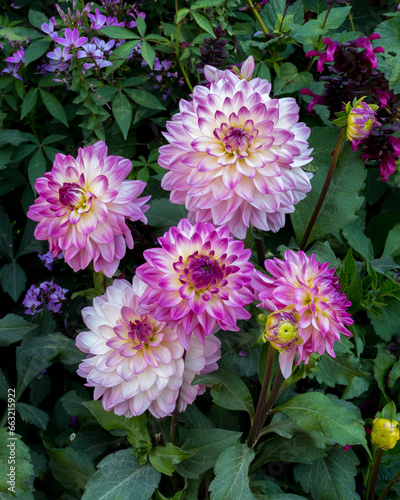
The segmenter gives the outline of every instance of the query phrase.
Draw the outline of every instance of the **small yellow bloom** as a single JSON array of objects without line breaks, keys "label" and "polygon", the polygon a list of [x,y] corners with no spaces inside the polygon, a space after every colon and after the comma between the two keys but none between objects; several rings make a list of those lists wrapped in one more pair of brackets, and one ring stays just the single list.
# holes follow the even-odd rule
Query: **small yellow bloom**
[{"label": "small yellow bloom", "polygon": [[283,310],[272,312],[268,317],[266,324],[265,330],[262,336],[264,343],[268,341],[277,349],[282,352],[296,345],[302,344],[303,340],[300,336],[300,331],[298,324],[300,318],[297,312],[293,312],[292,308],[287,308]]},{"label": "small yellow bloom", "polygon": [[373,129],[378,123],[376,119],[376,110],[378,106],[373,104],[369,105],[363,102],[364,97],[352,104],[349,102],[346,107],[347,116],[346,137],[347,140],[351,141],[353,149],[354,151],[359,143],[369,136]]},{"label": "small yellow bloom", "polygon": [[400,438],[400,432],[398,428],[398,421],[381,418],[375,418],[372,423],[373,423],[372,431],[371,436],[371,441],[383,450],[388,450],[394,448],[397,442]]}]

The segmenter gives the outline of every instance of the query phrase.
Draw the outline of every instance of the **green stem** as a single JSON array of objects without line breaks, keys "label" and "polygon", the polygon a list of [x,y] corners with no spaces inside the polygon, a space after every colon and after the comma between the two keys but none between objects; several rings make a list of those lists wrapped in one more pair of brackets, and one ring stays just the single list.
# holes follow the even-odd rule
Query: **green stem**
[{"label": "green stem", "polygon": [[311,232],[319,213],[321,209],[331,182],[337,163],[341,148],[344,136],[345,128],[342,128],[339,135],[332,158],[325,182],[322,189],[316,206],[310,220],[304,235],[300,246],[300,250],[304,250],[306,246]]},{"label": "green stem", "polygon": [[387,485],[379,497],[378,500],[384,500],[387,494],[398,479],[399,479],[400,475],[400,469],[393,477]]},{"label": "green stem", "polygon": [[259,433],[262,427],[262,423],[264,414],[264,406],[266,402],[266,396],[270,385],[274,355],[276,350],[269,344],[268,352],[263,382],[257,406],[252,427],[249,434],[247,441],[249,448],[253,447],[256,443],[258,439]]},{"label": "green stem", "polygon": [[253,3],[252,0],[247,0],[247,2],[254,16],[258,22],[262,30],[266,37],[269,37],[269,33],[259,13]]},{"label": "green stem", "polygon": [[255,239],[255,243],[256,247],[258,264],[262,267],[264,267],[265,257],[264,239],[257,239],[259,238]]},{"label": "green stem", "polygon": [[[355,31],[355,29],[352,16],[351,12],[350,10],[348,16],[352,32],[353,31]],[[346,6],[348,7],[350,6],[350,2],[346,2]]]},{"label": "green stem", "polygon": [[[169,440],[171,444],[175,444],[174,443],[176,436],[178,420],[178,412],[179,402],[181,390],[179,390],[179,391],[174,410],[172,414],[172,417],[170,429],[170,438]],[[185,360],[187,351],[184,351],[183,357],[183,361],[185,364]]]},{"label": "green stem", "polygon": [[381,460],[383,452],[381,448],[378,448],[375,458],[373,461],[373,464],[372,473],[369,478],[369,484],[367,490],[367,497],[366,495],[367,500],[374,500],[375,496],[375,492],[378,474]]},{"label": "green stem", "polygon": [[279,29],[280,34],[282,32],[282,28],[284,20],[288,10],[289,6],[287,5],[286,7],[283,15],[282,18]]},{"label": "green stem", "polygon": [[177,26],[177,37],[175,45],[175,53],[179,67],[183,75],[185,81],[189,88],[192,93],[193,89],[193,88],[191,84],[186,71],[184,67],[180,58],[179,49],[179,41],[180,29],[181,23],[179,22]]}]

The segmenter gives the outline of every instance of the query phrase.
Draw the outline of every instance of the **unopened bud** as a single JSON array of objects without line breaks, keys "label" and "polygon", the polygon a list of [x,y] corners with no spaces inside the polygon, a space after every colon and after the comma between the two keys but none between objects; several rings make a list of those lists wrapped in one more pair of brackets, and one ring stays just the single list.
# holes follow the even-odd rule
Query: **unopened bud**
[{"label": "unopened bud", "polygon": [[375,418],[372,423],[373,423],[372,431],[371,436],[371,441],[383,450],[388,450],[394,448],[397,442],[400,438],[400,432],[398,428],[398,421],[381,418]]}]

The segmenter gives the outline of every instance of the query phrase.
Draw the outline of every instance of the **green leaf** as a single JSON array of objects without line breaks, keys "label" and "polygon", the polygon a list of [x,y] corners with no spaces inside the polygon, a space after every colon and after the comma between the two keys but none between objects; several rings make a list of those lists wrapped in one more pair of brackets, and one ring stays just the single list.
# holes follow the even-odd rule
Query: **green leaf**
[{"label": "green leaf", "polygon": [[291,63],[283,63],[280,69],[280,73],[279,77],[274,80],[274,95],[278,95],[296,92],[303,88],[308,87],[312,80],[312,75],[307,72],[298,73],[296,66]]},{"label": "green leaf", "polygon": [[58,120],[66,126],[69,127],[68,123],[63,106],[61,104],[55,96],[46,91],[42,88],[40,88],[39,91],[44,104],[49,113],[57,120]]},{"label": "green leaf", "polygon": [[89,428],[85,426],[85,429],[80,429],[71,445],[71,448],[85,453],[92,461],[101,455],[108,449],[117,447],[121,444],[122,437],[118,436],[113,436],[98,426]]},{"label": "green leaf", "polygon": [[312,19],[300,26],[293,33],[293,37],[296,42],[303,44],[308,44],[312,45],[316,42],[316,38],[327,33],[329,29],[325,27],[323,29],[321,20]]},{"label": "green leaf", "polygon": [[[24,444],[20,435],[13,433],[13,436],[9,433],[7,428],[0,428],[0,491],[7,492],[10,485],[7,481],[9,480],[10,476],[6,476],[12,472],[11,467],[14,467],[15,479],[15,492],[18,497],[23,491],[31,490],[31,481],[33,478],[33,467],[30,461],[30,457],[29,448]],[[15,463],[10,464],[9,461],[11,453],[11,445],[15,447],[13,451],[15,452]]]},{"label": "green leaf", "polygon": [[21,294],[24,290],[27,279],[26,275],[24,271],[21,267],[16,261],[12,261],[10,264],[6,264],[1,268],[2,282],[2,287],[4,292],[8,293],[16,303]]},{"label": "green leaf", "polygon": [[51,365],[51,361],[46,359],[40,358],[33,356],[28,355],[30,354],[21,353],[22,346],[18,346],[16,350],[17,385],[16,389],[17,395],[17,400],[19,397],[33,380],[37,377],[46,369]]},{"label": "green leaf", "polygon": [[30,395],[29,400],[33,406],[38,407],[47,396],[50,392],[51,386],[51,380],[49,375],[44,374],[40,374],[36,379],[31,382],[30,387]]},{"label": "green leaf", "polygon": [[107,85],[106,86],[99,88],[95,90],[95,95],[99,97],[101,104],[104,104],[108,102],[112,99],[113,99],[117,92],[117,88]]},{"label": "green leaf", "polygon": [[114,65],[107,67],[106,71],[106,75],[108,75],[117,68],[123,64],[132,52],[136,46],[141,40],[136,40],[134,41],[126,42],[121,45],[115,49],[114,49],[112,54],[111,54],[109,59]]},{"label": "green leaf", "polygon": [[393,297],[387,297],[385,300],[385,306],[380,310],[380,314],[370,310],[366,312],[374,328],[377,335],[387,342],[399,335],[400,328],[399,301]]},{"label": "green leaf", "polygon": [[95,475],[95,469],[92,463],[85,454],[69,447],[64,449],[51,448],[46,446],[50,459],[49,464],[55,479],[61,483],[65,488],[73,490],[84,490],[89,480]]},{"label": "green leaf", "polygon": [[[346,226],[356,219],[355,213],[361,206],[363,199],[358,193],[363,188],[366,175],[364,163],[357,154],[352,151],[350,144],[346,142],[341,153],[328,191],[315,224],[311,232],[308,242],[310,242],[339,230]],[[296,239],[300,243],[315,207],[329,168],[331,157],[330,141],[335,132],[333,128],[313,128],[310,143],[319,152],[323,151],[323,162],[311,181],[312,189],[305,199],[297,205],[295,213],[291,214],[291,218],[296,234]]]},{"label": "green leaf", "polygon": [[355,377],[361,377],[369,375],[361,370],[361,369],[359,360],[352,354],[342,354],[338,353],[335,359],[330,356],[323,356],[318,365],[319,371],[315,373],[315,377],[320,384],[324,383],[330,387],[335,387],[336,384],[347,385]]},{"label": "green leaf", "polygon": [[385,247],[383,252],[382,257],[388,256],[395,257],[400,255],[400,224],[396,224],[389,232],[386,240]]},{"label": "green leaf", "polygon": [[12,314],[7,314],[4,318],[0,319],[0,346],[4,346],[21,340],[25,334],[37,328],[37,325],[28,322],[19,316]]},{"label": "green leaf", "polygon": [[150,464],[140,466],[137,458],[132,455],[132,449],[127,449],[118,451],[105,457],[98,465],[98,469],[95,474],[89,482],[83,495],[81,500],[131,500],[133,493],[135,500],[149,500],[152,496],[161,478],[160,473],[153,468]]},{"label": "green leaf", "polygon": [[49,19],[41,12],[31,9],[30,9],[28,13],[28,18],[31,24],[35,27],[39,29],[41,29],[42,24],[50,22],[49,21]]},{"label": "green leaf", "polygon": [[342,229],[342,233],[345,238],[350,246],[359,254],[366,260],[372,260],[374,257],[374,251],[373,247],[372,242],[364,233],[362,229],[351,224]]},{"label": "green leaf", "polygon": [[252,467],[254,469],[258,468],[263,465],[270,462],[291,462],[311,464],[316,460],[324,457],[328,454],[325,449],[316,447],[314,442],[311,437],[301,432],[290,439],[283,439],[280,437],[274,437],[269,439],[257,448],[257,458]]},{"label": "green leaf", "polygon": [[128,99],[120,91],[116,96],[113,101],[112,110],[115,118],[126,141],[128,134],[132,119],[132,107]]},{"label": "green leaf", "polygon": [[191,10],[207,8],[216,7],[221,5],[226,1],[224,0],[196,0],[191,6]]},{"label": "green leaf", "polygon": [[363,424],[355,415],[351,413],[345,408],[339,407],[332,403],[328,397],[321,393],[315,392],[297,395],[283,405],[273,409],[279,411],[285,414],[306,432],[313,436],[323,435],[327,442],[335,442],[343,446],[348,445],[362,444],[367,450],[367,444]]},{"label": "green leaf", "polygon": [[231,500],[233,497],[241,500],[252,500],[255,498],[249,486],[248,470],[251,462],[255,455],[254,450],[249,448],[246,444],[237,444],[223,451],[217,461],[214,468],[215,477],[209,487],[211,494],[211,500]]},{"label": "green leaf", "polygon": [[240,377],[245,376],[252,376],[256,374],[258,370],[258,364],[260,356],[261,350],[260,348],[251,349],[246,352],[246,356],[239,355],[237,352],[227,352],[223,354],[218,364],[221,368],[225,368],[234,372]]},{"label": "green leaf", "polygon": [[28,168],[28,175],[30,184],[35,193],[36,192],[34,186],[37,179],[44,176],[44,174],[46,171],[46,161],[42,149],[38,148],[33,155],[29,163]]},{"label": "green leaf", "polygon": [[225,369],[221,369],[206,375],[196,375],[191,385],[201,384],[212,385],[211,394],[215,403],[224,408],[235,410],[243,410],[248,412],[250,416],[254,416],[254,410],[252,398],[248,388],[241,378],[237,376],[234,372]]},{"label": "green leaf", "polygon": [[4,375],[4,374],[0,367],[0,399],[6,401],[8,398],[8,390],[10,387],[8,382]]},{"label": "green leaf", "polygon": [[377,355],[374,362],[374,375],[377,382],[378,386],[387,399],[386,392],[386,381],[388,373],[391,368],[396,361],[396,357],[386,349],[379,346]]},{"label": "green leaf", "polygon": [[140,35],[143,38],[145,36],[146,28],[147,28],[145,20],[139,15],[138,15],[136,19],[136,26]]},{"label": "green leaf", "polygon": [[158,229],[155,234],[158,236],[169,230],[171,226],[176,226],[181,219],[187,217],[187,211],[184,206],[170,203],[168,199],[163,198],[153,200],[148,211],[145,213],[148,220],[148,224],[153,227]]},{"label": "green leaf", "polygon": [[311,493],[313,499],[324,500],[359,500],[360,497],[356,491],[355,477],[357,473],[358,458],[352,450],[344,451],[342,448],[336,447],[329,452],[328,456],[317,461],[311,465],[301,464],[295,467],[294,472],[294,476],[296,481],[301,483],[302,487],[307,493]]},{"label": "green leaf", "polygon": [[137,104],[146,108],[161,110],[165,110],[166,109],[158,100],[154,95],[148,92],[143,90],[131,89],[125,89],[126,94]]},{"label": "green leaf", "polygon": [[135,40],[140,38],[137,34],[125,28],[117,26],[108,26],[110,27],[105,27],[100,29],[99,31],[107,36],[111,38],[118,39],[127,39],[125,40],[135,39]]},{"label": "green leaf", "polygon": [[58,360],[66,365],[76,365],[82,360],[83,354],[76,346],[73,340],[59,333],[51,333],[53,334],[43,335],[30,340],[29,343],[23,343],[20,348],[21,355],[34,356],[38,359],[53,361]]},{"label": "green leaf", "polygon": [[337,268],[341,263],[340,259],[338,259],[327,241],[323,243],[321,242],[315,242],[310,249],[306,252],[308,256],[311,256],[314,252],[316,261],[321,263],[328,262],[329,264],[329,268]]},{"label": "green leaf", "polygon": [[36,41],[30,44],[27,48],[25,52],[25,66],[29,65],[31,62],[35,61],[41,57],[47,50],[51,42],[51,38],[47,37]]},{"label": "green leaf", "polygon": [[[9,129],[0,130],[0,148],[8,144],[14,146],[18,146],[24,142],[34,142],[38,144],[38,142],[33,135],[18,130]],[[14,157],[12,161],[15,161]]]},{"label": "green leaf", "polygon": [[0,205],[0,255],[4,256],[4,257],[12,259],[14,255],[13,242],[13,229],[11,223],[7,214]]},{"label": "green leaf", "polygon": [[21,417],[23,421],[35,425],[41,429],[46,430],[49,421],[49,417],[46,412],[28,404],[19,402],[16,404],[16,408]]},{"label": "green leaf", "polygon": [[182,450],[194,453],[192,456],[186,459],[181,463],[177,465],[176,469],[179,474],[186,478],[196,479],[203,473],[214,466],[216,461],[222,452],[227,448],[233,445],[239,440],[241,433],[232,431],[210,428],[212,429],[190,429],[188,438],[181,446]]},{"label": "green leaf", "polygon": [[107,430],[120,429],[126,432],[129,442],[136,448],[151,446],[151,440],[147,426],[147,417],[145,413],[136,417],[127,418],[123,416],[118,416],[112,411],[107,412],[103,407],[100,401],[91,401],[82,403],[94,416],[102,427]]},{"label": "green leaf", "polygon": [[[393,366],[390,372],[388,387],[392,389],[395,383],[398,379],[400,376],[400,360],[398,360]],[[385,417],[383,418],[387,418],[389,417]]]},{"label": "green leaf", "polygon": [[152,70],[154,66],[155,55],[156,57],[156,53],[155,51],[147,41],[143,40],[140,48],[142,57],[147,63],[150,67]]},{"label": "green leaf", "polygon": [[193,455],[191,452],[184,451],[169,442],[164,446],[158,446],[153,450],[149,454],[149,459],[154,468],[160,472],[169,476],[172,476],[175,470],[174,466],[189,457]]},{"label": "green leaf", "polygon": [[[37,225],[37,222],[27,219],[26,225],[23,233],[18,251],[16,257],[17,259],[23,255],[26,255],[35,252],[40,249],[43,250],[41,243],[44,243],[38,241],[34,236],[34,231]],[[34,196],[32,192],[29,187],[30,192],[34,198]],[[44,247],[48,249],[48,246]]]},{"label": "green leaf", "polygon": [[19,26],[12,27],[6,27],[0,28],[0,37],[7,37],[11,41],[26,41],[29,37],[32,40],[43,37],[43,34],[36,31],[32,29]]},{"label": "green leaf", "polygon": [[[341,6],[337,6],[331,10],[324,26],[329,29],[338,29],[345,21],[352,7]],[[326,12],[322,12],[318,17],[318,19],[322,24],[326,16]]]},{"label": "green leaf", "polygon": [[197,24],[205,31],[209,33],[212,37],[213,38],[215,38],[215,35],[212,26],[206,17],[194,11],[192,6],[192,14]]},{"label": "green leaf", "polygon": [[188,14],[189,10],[188,8],[181,8],[183,9],[179,9],[176,16],[175,23],[177,24],[183,20],[186,16]]},{"label": "green leaf", "polygon": [[38,98],[37,89],[33,88],[31,88],[26,95],[24,99],[22,104],[21,115],[20,119],[22,120],[28,113],[32,110],[36,103]]}]

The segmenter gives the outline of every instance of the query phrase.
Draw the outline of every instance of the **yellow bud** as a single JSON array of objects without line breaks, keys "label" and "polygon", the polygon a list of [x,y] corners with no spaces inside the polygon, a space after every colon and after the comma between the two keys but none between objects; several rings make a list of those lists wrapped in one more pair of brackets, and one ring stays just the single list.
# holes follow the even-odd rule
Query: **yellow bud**
[{"label": "yellow bud", "polygon": [[372,423],[373,423],[372,431],[371,436],[371,441],[383,450],[388,450],[394,448],[397,442],[400,438],[400,432],[398,428],[398,421],[381,418],[375,418]]}]

